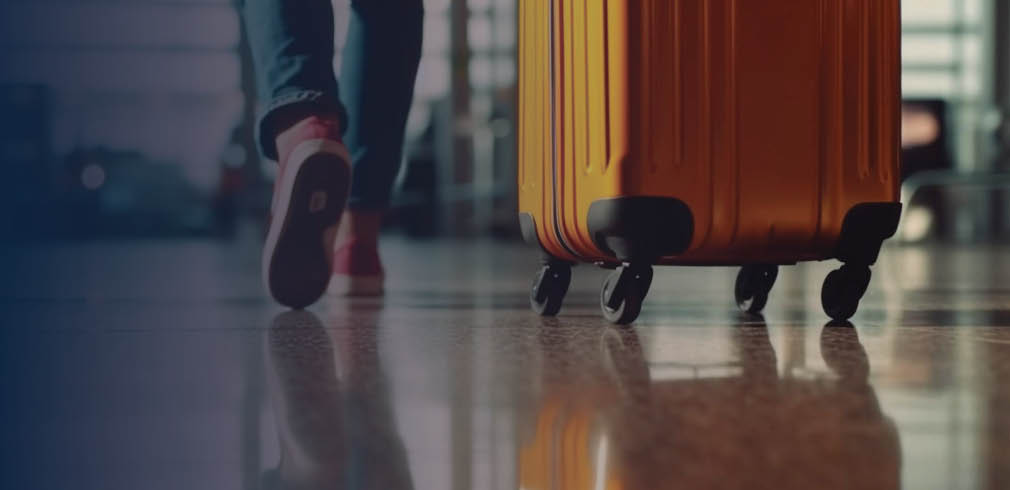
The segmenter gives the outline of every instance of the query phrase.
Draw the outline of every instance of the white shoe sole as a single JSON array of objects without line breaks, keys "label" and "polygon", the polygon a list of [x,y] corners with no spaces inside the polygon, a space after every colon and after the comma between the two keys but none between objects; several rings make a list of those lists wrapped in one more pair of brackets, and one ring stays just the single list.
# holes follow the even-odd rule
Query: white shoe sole
[{"label": "white shoe sole", "polygon": [[320,298],[326,290],[330,274],[330,251],[323,239],[328,230],[335,229],[346,206],[350,187],[351,169],[349,154],[343,145],[335,141],[320,139],[305,141],[296,147],[287,162],[272,203],[272,217],[262,256],[262,271],[266,289],[275,300],[287,307],[298,309],[308,306]]}]

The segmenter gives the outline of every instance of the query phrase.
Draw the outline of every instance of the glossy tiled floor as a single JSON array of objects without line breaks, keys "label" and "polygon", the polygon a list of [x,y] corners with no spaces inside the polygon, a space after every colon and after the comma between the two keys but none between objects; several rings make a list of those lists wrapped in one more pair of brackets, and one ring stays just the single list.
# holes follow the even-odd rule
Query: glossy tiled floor
[{"label": "glossy tiled floor", "polygon": [[3,400],[3,467],[0,489],[403,489],[902,488],[1010,488],[1010,248],[887,248],[854,326],[827,326],[817,299],[827,263],[782,270],[764,321],[739,317],[730,296],[734,271],[726,269],[660,269],[642,317],[633,328],[616,329],[598,318],[597,293],[602,273],[581,267],[560,318],[541,321],[527,310],[526,288],[538,257],[526,248],[485,242],[412,244],[390,239],[383,250],[395,279],[385,300],[328,300],[306,313],[282,312],[260,294],[255,246],[206,243],[97,244],[4,251],[0,287],[0,384]]}]

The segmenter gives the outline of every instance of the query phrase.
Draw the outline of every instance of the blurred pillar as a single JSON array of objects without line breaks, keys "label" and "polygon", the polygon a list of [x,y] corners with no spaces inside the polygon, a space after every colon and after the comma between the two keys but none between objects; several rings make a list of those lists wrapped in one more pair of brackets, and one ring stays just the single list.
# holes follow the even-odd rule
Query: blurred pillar
[{"label": "blurred pillar", "polygon": [[[518,195],[518,143],[517,136],[518,72],[518,49],[519,27],[517,13],[518,6],[508,0],[499,0],[494,3],[492,20],[494,45],[498,56],[507,54],[511,59],[513,73],[511,81],[505,83],[499,76],[503,65],[499,64],[503,57],[494,59],[495,87],[495,109],[492,115],[491,131],[494,136],[494,177],[496,193],[493,203],[493,216],[492,230],[496,235],[520,238],[517,223]],[[500,42],[506,37],[499,31],[503,25],[511,25],[511,43]],[[501,21],[508,15],[508,23]]]},{"label": "blurred pillar", "polygon": [[[997,157],[994,163],[993,171],[1006,172],[1010,171],[1010,2],[999,0],[993,2],[993,80],[993,101],[1000,115],[1000,126],[996,136],[998,147],[995,153]],[[995,195],[992,205],[992,228],[994,236],[1007,236],[1010,231],[1010,194],[1005,190],[998,190]]]},{"label": "blurred pillar", "polygon": [[253,61],[242,14],[242,1],[238,0],[233,4],[240,23],[238,43],[235,48],[235,55],[239,60],[240,89],[242,94],[242,112],[230,134],[222,161],[221,177],[215,202],[218,231],[228,237],[234,234],[243,211],[250,212],[255,216],[261,216],[269,202],[269,194],[270,186],[265,181],[255,138],[257,91]]},{"label": "blurred pillar", "polygon": [[[453,0],[450,5],[450,87],[452,142],[452,158],[448,165],[450,171],[445,173],[452,181],[442,189],[466,189],[473,181],[473,122],[471,112],[470,62],[471,58],[468,36],[470,13],[467,0]],[[450,199],[445,211],[446,215],[443,222],[450,233],[457,234],[468,232],[472,229],[473,204],[468,199]]]},{"label": "blurred pillar", "polygon": [[[259,153],[255,140],[255,134],[257,95],[256,79],[251,51],[243,22],[243,26],[240,30],[240,39],[237,49],[240,62],[240,81],[243,98],[243,110],[242,117],[233,136],[233,142],[239,144],[245,150],[244,173],[250,183],[259,183],[263,176],[259,158]],[[241,6],[238,6],[239,14],[241,20]]]}]

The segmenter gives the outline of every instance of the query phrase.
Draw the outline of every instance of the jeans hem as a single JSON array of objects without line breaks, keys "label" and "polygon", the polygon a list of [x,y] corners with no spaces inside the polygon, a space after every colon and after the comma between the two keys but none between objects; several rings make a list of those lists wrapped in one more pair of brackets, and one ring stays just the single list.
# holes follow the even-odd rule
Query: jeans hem
[{"label": "jeans hem", "polygon": [[336,113],[340,122],[341,134],[347,129],[347,117],[345,109],[336,96],[322,91],[314,90],[301,90],[274,97],[262,112],[256,125],[255,135],[258,149],[265,158],[275,161],[279,159],[275,141],[276,136],[273,129],[275,116],[284,109],[297,105],[315,106],[320,113]]}]

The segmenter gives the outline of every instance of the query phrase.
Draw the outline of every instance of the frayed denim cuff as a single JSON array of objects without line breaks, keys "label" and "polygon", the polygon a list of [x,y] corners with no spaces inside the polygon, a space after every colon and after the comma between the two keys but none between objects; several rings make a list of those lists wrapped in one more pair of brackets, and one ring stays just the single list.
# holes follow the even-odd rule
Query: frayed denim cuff
[{"label": "frayed denim cuff", "polygon": [[347,129],[347,115],[346,110],[335,95],[315,90],[300,90],[275,97],[262,111],[257,123],[255,133],[257,145],[262,155],[269,160],[278,160],[278,156],[275,141],[277,135],[274,128],[275,124],[274,120],[276,115],[284,109],[297,105],[317,106],[319,112],[325,114],[336,114],[340,122],[341,134]]}]

